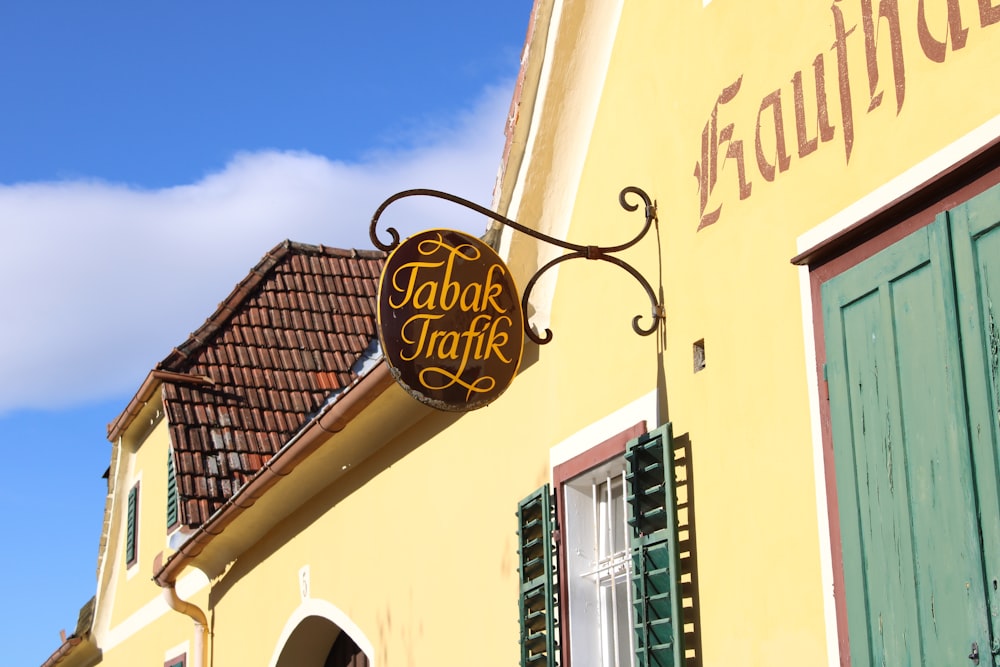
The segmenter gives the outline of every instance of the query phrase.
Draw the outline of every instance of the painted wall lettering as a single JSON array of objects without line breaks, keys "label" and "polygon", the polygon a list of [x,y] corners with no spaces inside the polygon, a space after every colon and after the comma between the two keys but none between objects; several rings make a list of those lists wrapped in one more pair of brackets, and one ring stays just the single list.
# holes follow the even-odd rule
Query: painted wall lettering
[{"label": "painted wall lettering", "polygon": [[946,38],[940,40],[933,36],[927,22],[925,11],[925,0],[919,0],[918,7],[918,32],[921,48],[928,59],[939,63],[944,62],[947,51],[947,38],[950,37],[952,50],[959,50],[965,46],[968,34],[968,29],[963,27],[958,0],[947,0],[947,25],[944,32]]},{"label": "painted wall lettering", "polygon": [[[944,63],[949,53],[966,47],[972,22],[963,17],[959,0],[918,0],[912,23],[903,23],[898,0],[834,0],[830,6],[833,27],[832,44],[812,58],[812,87],[802,68],[795,72],[790,79],[791,91],[783,86],[764,95],[756,108],[756,118],[733,117],[731,104],[744,86],[744,74],[722,89],[712,106],[702,133],[700,157],[695,164],[694,173],[699,193],[699,230],[719,221],[726,200],[745,200],[753,193],[753,180],[758,176],[770,183],[793,166],[795,156],[800,160],[815,153],[839,134],[843,142],[846,165],[850,163],[855,137],[855,113],[852,97],[852,82],[867,75],[867,114],[880,109],[890,93],[895,102],[895,116],[902,112],[906,97],[906,57],[922,57],[936,63]],[[978,0],[978,27],[982,29],[1000,23],[1000,0]],[[851,71],[848,65],[851,50],[864,48],[865,73]],[[743,147],[745,141],[753,141],[757,173],[748,173]],[[915,54],[904,54],[904,35],[913,33],[920,48]],[[787,118],[793,112],[795,135],[792,139]],[[789,142],[794,140],[797,150],[790,153]],[[831,122],[839,109],[839,123]],[[853,36],[860,25],[859,36]]]},{"label": "painted wall lettering", "polygon": [[1000,22],[1000,4],[995,5],[989,0],[979,0],[980,27],[985,27]]},{"label": "painted wall lettering", "polygon": [[840,0],[836,0],[830,8],[834,16],[835,34],[834,49],[836,54],[841,115],[841,126],[844,139],[846,161],[849,162],[854,140],[853,117],[853,110],[847,54],[847,39],[855,28],[845,29],[845,25],[842,12],[839,5]]},{"label": "painted wall lettering", "polygon": [[[762,176],[769,181],[773,181],[775,177],[775,169],[786,171],[790,165],[791,159],[787,152],[785,145],[783,116],[781,106],[780,88],[766,96],[760,106],[757,117],[755,144],[758,167]],[[768,113],[769,119],[765,122],[773,122],[775,141],[774,149],[770,154],[775,155],[774,162],[769,161],[762,145],[761,132],[762,117]]]},{"label": "painted wall lettering", "polygon": [[[902,40],[897,0],[880,0],[878,4],[878,14],[873,14],[873,0],[862,0],[861,5],[862,22],[865,38],[865,48],[868,74],[870,102],[868,109],[869,113],[882,104],[883,92],[879,89],[878,48],[879,41],[888,45],[891,51],[892,72],[897,114],[901,111],[905,95],[905,71],[902,50]],[[883,25],[888,32],[888,40],[881,29]]]},{"label": "painted wall lettering", "polygon": [[804,157],[817,149],[820,141],[825,142],[830,141],[834,135],[834,127],[829,123],[829,119],[826,98],[824,66],[823,54],[818,54],[813,62],[814,77],[815,87],[814,87],[817,112],[816,120],[817,132],[816,136],[809,138],[809,128],[811,124],[807,123],[805,108],[805,95],[802,70],[796,72],[792,79],[798,153],[799,158]]},{"label": "painted wall lettering", "polygon": [[746,179],[742,140],[733,140],[734,123],[729,123],[719,130],[718,123],[719,107],[732,101],[739,92],[742,81],[742,77],[723,89],[716,101],[702,135],[702,159],[695,165],[695,176],[699,183],[701,218],[699,229],[717,221],[721,212],[721,204],[713,210],[706,212],[709,197],[715,188],[718,178],[720,149],[724,144],[727,148],[725,157],[735,161],[738,170],[740,189],[740,199],[745,199],[751,195],[751,186]]}]

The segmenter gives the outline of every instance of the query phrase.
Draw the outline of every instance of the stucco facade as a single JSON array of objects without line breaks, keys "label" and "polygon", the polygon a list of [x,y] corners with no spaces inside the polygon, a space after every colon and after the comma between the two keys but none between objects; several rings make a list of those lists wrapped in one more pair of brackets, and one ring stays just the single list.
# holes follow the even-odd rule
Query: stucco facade
[{"label": "stucco facade", "polygon": [[[656,223],[644,239],[618,255],[649,282],[664,315],[655,334],[636,336],[631,320],[648,327],[659,314],[634,278],[609,262],[572,260],[546,272],[534,287],[524,317],[536,332],[552,330],[548,344],[526,343],[519,374],[498,401],[469,413],[439,412],[420,404],[394,384],[377,355],[273,456],[295,463],[272,474],[263,467],[204,521],[169,542],[160,510],[166,502],[165,459],[171,443],[166,421],[156,421],[158,392],[143,398],[149,406],[119,435],[92,638],[103,655],[68,651],[64,664],[169,664],[175,654],[196,666],[194,621],[166,606],[159,587],[172,588],[207,615],[205,665],[323,665],[340,631],[375,665],[471,664],[511,665],[520,660],[518,502],[546,483],[554,489],[556,600],[550,664],[600,665],[600,651],[635,653],[634,639],[578,640],[612,627],[603,613],[577,615],[564,555],[576,544],[570,496],[592,470],[613,470],[594,482],[594,517],[633,484],[620,460],[628,439],[670,422],[678,494],[669,498],[679,557],[670,575],[682,584],[683,611],[671,626],[689,665],[915,664],[926,655],[953,655],[960,665],[970,650],[988,664],[998,610],[990,517],[997,454],[996,375],[981,378],[984,389],[957,389],[971,407],[982,393],[985,419],[973,408],[954,419],[975,436],[954,436],[976,470],[955,474],[977,482],[964,511],[981,535],[967,548],[926,555],[936,533],[919,533],[921,508],[883,510],[861,489],[854,519],[844,509],[849,476],[844,460],[868,451],[860,429],[851,449],[848,386],[828,345],[830,282],[925,226],[957,229],[951,210],[995,185],[1000,106],[992,72],[1000,58],[1000,9],[987,0],[786,2],[538,0],[532,15],[495,202],[496,212],[550,236],[582,245],[613,246],[634,237],[643,224],[643,211],[625,211],[617,198],[625,186],[640,186],[656,203]],[[936,559],[971,561],[970,590],[981,588],[982,626],[930,638],[935,599],[920,581],[939,572]],[[852,558],[881,563],[882,546],[864,530],[897,531],[905,524],[911,545],[899,548],[917,585],[883,593],[858,582]],[[521,287],[561,250],[496,223],[487,234]],[[921,494],[920,470],[908,453],[927,453],[933,470],[950,455],[895,431],[896,457],[879,461],[889,474],[889,493]],[[137,570],[124,566],[125,496],[137,480],[142,487]],[[912,597],[915,620],[883,638],[878,595]],[[597,583],[595,605],[628,609],[605,595],[636,574],[623,556],[607,567],[610,589]],[[904,385],[878,420],[912,430]],[[1000,258],[990,246],[981,246],[977,286]],[[988,335],[962,319],[963,346],[982,332],[984,359],[990,355]],[[958,277],[944,301],[976,301]],[[984,371],[962,347],[968,384]],[[928,420],[952,409],[929,398]],[[926,636],[903,651],[899,637]]]}]

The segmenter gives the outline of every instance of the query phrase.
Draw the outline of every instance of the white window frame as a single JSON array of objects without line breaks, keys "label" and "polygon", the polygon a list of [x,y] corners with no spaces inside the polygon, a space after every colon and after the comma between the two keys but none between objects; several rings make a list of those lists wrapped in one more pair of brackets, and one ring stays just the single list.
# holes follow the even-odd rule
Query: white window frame
[{"label": "white window frame", "polygon": [[624,495],[625,481],[625,461],[623,455],[618,455],[604,463],[577,476],[562,484],[562,502],[564,506],[564,545],[568,610],[569,641],[574,649],[573,667],[633,667],[635,650],[632,626],[631,557],[627,534],[627,508]]}]

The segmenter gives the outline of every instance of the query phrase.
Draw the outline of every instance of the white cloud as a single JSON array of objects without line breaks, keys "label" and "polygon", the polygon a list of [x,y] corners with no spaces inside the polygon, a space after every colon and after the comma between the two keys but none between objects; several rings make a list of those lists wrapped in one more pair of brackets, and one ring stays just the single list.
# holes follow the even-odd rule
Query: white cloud
[{"label": "white cloud", "polygon": [[[336,162],[311,154],[272,151],[236,155],[224,169],[193,184],[155,190],[144,190],[104,182],[80,180],[0,186],[0,251],[0,413],[23,407],[60,408],[134,392],[150,369],[195,330],[267,251],[283,239],[348,248],[371,248],[367,227],[378,204],[395,192],[416,187],[444,190],[488,206],[502,149],[504,118],[509,102],[509,85],[487,89],[475,107],[455,118],[448,133],[434,126],[431,138],[404,151],[376,151],[357,163]],[[422,228],[444,226],[482,234],[487,220],[478,214],[446,202],[403,200],[388,208],[379,227],[396,226],[405,236]]]}]

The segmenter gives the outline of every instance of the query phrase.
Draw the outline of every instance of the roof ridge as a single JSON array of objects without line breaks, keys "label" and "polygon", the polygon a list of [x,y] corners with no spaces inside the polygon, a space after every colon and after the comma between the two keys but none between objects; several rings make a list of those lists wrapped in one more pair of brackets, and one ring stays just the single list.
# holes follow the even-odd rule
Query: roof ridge
[{"label": "roof ridge", "polygon": [[288,248],[302,253],[321,254],[336,257],[372,259],[377,259],[385,257],[386,253],[380,250],[351,248],[347,249],[328,246],[321,244],[311,244],[286,240],[281,245],[287,244]]},{"label": "roof ridge", "polygon": [[285,239],[268,251],[261,259],[235,287],[225,299],[219,303],[214,313],[182,343],[174,348],[169,355],[155,366],[156,370],[176,370],[175,365],[181,363],[199,350],[239,309],[275,268],[289,257],[296,254],[306,254],[357,259],[382,259],[387,254],[379,250],[347,249],[297,242]]},{"label": "roof ridge", "polygon": [[271,248],[219,304],[211,316],[163,359],[155,365],[124,410],[108,425],[109,436],[120,434],[136,415],[139,404],[147,400],[154,385],[162,381],[164,373],[186,375],[187,367],[214,338],[223,329],[238,315],[265,281],[270,280],[277,268],[291,262],[292,258],[297,256],[341,260],[378,261],[385,258],[386,253],[376,250],[344,249],[296,242],[286,239]]}]

